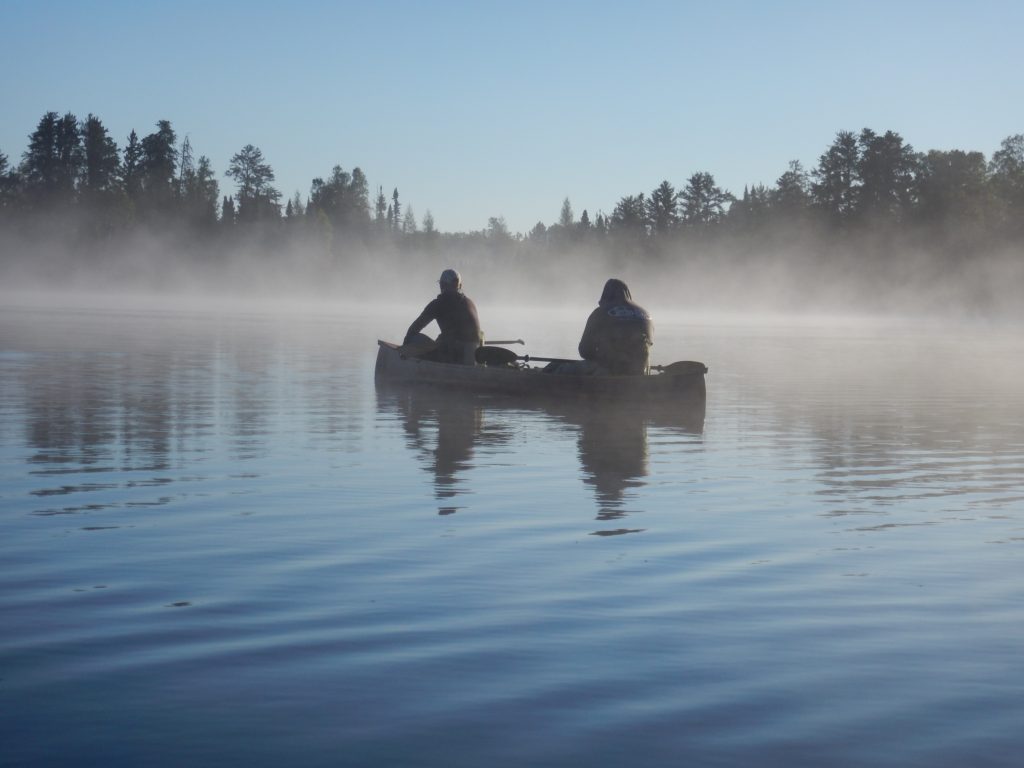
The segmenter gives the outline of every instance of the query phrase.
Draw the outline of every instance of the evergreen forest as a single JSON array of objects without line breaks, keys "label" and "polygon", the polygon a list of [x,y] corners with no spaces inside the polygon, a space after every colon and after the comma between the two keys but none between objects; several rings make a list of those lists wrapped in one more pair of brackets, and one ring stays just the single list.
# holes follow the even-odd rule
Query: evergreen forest
[{"label": "evergreen forest", "polygon": [[427,201],[419,218],[394,184],[372,186],[362,168],[336,165],[310,181],[308,192],[286,198],[275,186],[273,166],[258,147],[246,144],[219,170],[165,119],[141,136],[134,130],[118,144],[98,117],[46,112],[31,131],[25,149],[0,147],[0,275],[4,282],[56,287],[119,284],[153,288],[182,286],[317,287],[328,290],[365,278],[394,280],[395,269],[432,273],[441,265],[468,271],[477,286],[530,274],[534,285],[559,286],[584,276],[590,294],[611,273],[641,275],[674,287],[682,302],[714,303],[714,296],[760,297],[779,309],[838,304],[853,309],[897,309],[913,300],[938,313],[951,306],[979,313],[1012,311],[1024,286],[1024,134],[1009,135],[988,155],[974,149],[918,151],[894,130],[838,131],[811,164],[792,159],[769,187],[757,181],[738,191],[721,188],[710,170],[695,170],[685,179],[653,181],[651,190],[625,190],[619,200],[569,201],[525,233],[512,233],[498,211],[476,232],[444,232],[436,226]]}]

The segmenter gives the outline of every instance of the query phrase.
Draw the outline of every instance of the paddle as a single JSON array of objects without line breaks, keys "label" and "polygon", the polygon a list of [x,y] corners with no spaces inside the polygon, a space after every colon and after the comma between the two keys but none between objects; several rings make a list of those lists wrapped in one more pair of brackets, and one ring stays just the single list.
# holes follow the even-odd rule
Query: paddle
[{"label": "paddle", "polygon": [[[475,358],[477,363],[491,366],[508,366],[516,361],[561,362],[579,362],[561,358],[538,357],[528,355],[522,356],[516,355],[514,351],[494,346],[482,346],[475,351]],[[703,363],[695,361],[679,361],[666,365],[651,366],[651,371],[658,371],[665,375],[673,376],[688,375],[703,375],[709,370]]]},{"label": "paddle", "polygon": [[492,366],[505,366],[520,360],[527,362],[533,361],[544,362],[572,362],[571,360],[560,358],[539,357],[527,355],[523,356],[516,355],[514,351],[495,346],[480,346],[475,352],[476,363]]},{"label": "paddle", "polygon": [[665,365],[650,366],[652,371],[658,371],[670,375],[687,375],[704,374],[708,372],[708,367],[701,362],[693,361],[680,361]]}]

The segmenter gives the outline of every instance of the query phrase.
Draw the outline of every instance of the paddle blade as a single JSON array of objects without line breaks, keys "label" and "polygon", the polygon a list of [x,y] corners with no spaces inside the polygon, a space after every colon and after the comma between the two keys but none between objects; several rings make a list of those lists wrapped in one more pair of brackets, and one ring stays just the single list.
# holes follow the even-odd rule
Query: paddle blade
[{"label": "paddle blade", "polygon": [[702,375],[708,372],[708,368],[702,362],[694,361],[679,361],[663,366],[651,366],[651,369],[673,376],[690,375]]},{"label": "paddle blade", "polygon": [[475,360],[479,364],[496,367],[504,367],[514,363],[518,358],[514,351],[500,347],[492,346],[480,346],[475,351]]}]

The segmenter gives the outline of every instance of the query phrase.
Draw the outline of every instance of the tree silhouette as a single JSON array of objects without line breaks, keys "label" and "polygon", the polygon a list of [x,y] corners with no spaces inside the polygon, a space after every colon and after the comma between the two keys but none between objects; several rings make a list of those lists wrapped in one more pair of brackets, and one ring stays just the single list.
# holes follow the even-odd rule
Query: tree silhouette
[{"label": "tree silhouette", "polygon": [[810,201],[810,182],[809,177],[799,160],[794,160],[789,162],[788,169],[776,181],[775,187],[770,195],[771,205],[782,215],[788,218],[799,218],[805,212]]},{"label": "tree silhouette", "polygon": [[159,120],[157,124],[157,131],[144,137],[141,141],[139,209],[143,219],[151,223],[168,223],[174,219],[177,198],[176,174],[178,159],[178,153],[176,147],[176,135],[169,120]]},{"label": "tree silhouette", "polygon": [[392,202],[390,206],[390,225],[392,230],[397,230],[399,227],[399,223],[401,216],[401,206],[399,200],[399,193],[397,187],[393,189]]},{"label": "tree silhouette", "polygon": [[1003,140],[999,149],[994,153],[989,166],[992,190],[996,200],[998,218],[1003,228],[1017,234],[1024,233],[1024,134],[1015,134]]},{"label": "tree silhouette", "polygon": [[645,235],[647,231],[647,211],[644,193],[637,195],[628,195],[620,199],[616,205],[610,218],[609,227],[615,233],[633,236]]},{"label": "tree silhouette", "polygon": [[280,192],[271,185],[275,178],[272,168],[265,160],[261,150],[251,144],[247,144],[231,158],[228,169],[224,174],[236,181],[237,219],[241,222],[256,221],[279,215],[279,206]]},{"label": "tree silhouette", "polygon": [[954,227],[981,224],[988,196],[985,159],[981,152],[945,151],[931,150],[920,159],[916,183],[917,213],[918,219],[931,227],[947,225]]},{"label": "tree silhouette", "polygon": [[24,178],[25,190],[30,202],[36,205],[45,205],[51,202],[55,196],[58,185],[57,125],[59,118],[56,112],[48,112],[43,115],[29,139],[29,145],[23,155],[20,175]]},{"label": "tree silhouette", "polygon": [[664,237],[679,224],[678,201],[677,190],[665,179],[651,194],[647,201],[647,218],[651,225],[652,231],[656,236]]},{"label": "tree silhouette", "polygon": [[82,186],[83,190],[93,194],[112,191],[117,185],[120,168],[119,152],[116,144],[99,118],[90,114],[81,126],[81,136],[85,165]]},{"label": "tree silhouette", "polygon": [[129,200],[135,200],[139,198],[141,187],[141,171],[142,147],[135,130],[131,130],[123,154],[123,160],[121,166],[121,180],[123,188]]},{"label": "tree silhouette", "polygon": [[904,143],[899,134],[889,131],[880,136],[865,127],[859,137],[860,152],[857,167],[860,184],[856,198],[858,215],[875,223],[891,223],[901,221],[911,208],[916,160],[912,146]]},{"label": "tree silhouette", "polygon": [[326,181],[320,178],[313,179],[310,196],[311,203],[328,217],[335,229],[342,232],[362,232],[369,223],[368,184],[362,171],[357,167],[350,174],[336,165]]},{"label": "tree silhouette", "polygon": [[388,206],[387,201],[384,195],[382,186],[379,186],[375,204],[375,224],[378,231],[383,231],[387,228],[388,218]]},{"label": "tree silhouette", "polygon": [[0,213],[5,214],[10,212],[16,204],[19,179],[17,172],[11,168],[8,157],[2,152],[0,152]]},{"label": "tree silhouette", "polygon": [[559,218],[559,225],[567,230],[571,228],[574,222],[574,213],[569,199],[567,196],[563,201]]},{"label": "tree silhouette", "polygon": [[852,218],[857,205],[857,189],[859,185],[859,148],[856,136],[850,131],[840,131],[827,151],[820,156],[818,165],[812,172],[813,181],[811,188],[814,205],[828,216],[833,223],[840,224]]},{"label": "tree silhouette", "polygon": [[686,187],[679,194],[681,205],[683,223],[691,227],[705,227],[720,222],[724,216],[726,204],[733,200],[732,195],[717,186],[713,176],[707,172],[697,172],[688,179]]},{"label": "tree silhouette", "polygon": [[72,114],[67,112],[56,124],[56,156],[55,192],[60,202],[66,204],[73,202],[79,178],[82,173],[83,153],[77,118]]}]

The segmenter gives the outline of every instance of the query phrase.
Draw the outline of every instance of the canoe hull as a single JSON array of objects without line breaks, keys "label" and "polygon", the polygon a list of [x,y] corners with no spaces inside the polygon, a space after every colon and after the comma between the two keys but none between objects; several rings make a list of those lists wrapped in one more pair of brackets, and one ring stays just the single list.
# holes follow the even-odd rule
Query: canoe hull
[{"label": "canoe hull", "polygon": [[379,340],[375,376],[378,382],[410,383],[450,387],[481,392],[538,397],[597,397],[628,401],[677,402],[691,406],[704,403],[706,396],[705,378],[702,367],[679,375],[658,373],[647,376],[593,376],[547,373],[538,368],[499,368],[447,364],[403,356],[395,344]]}]

